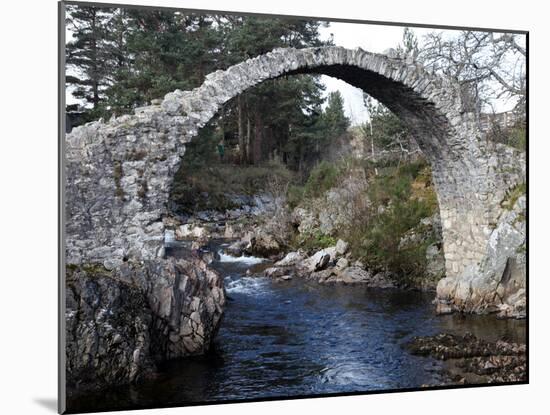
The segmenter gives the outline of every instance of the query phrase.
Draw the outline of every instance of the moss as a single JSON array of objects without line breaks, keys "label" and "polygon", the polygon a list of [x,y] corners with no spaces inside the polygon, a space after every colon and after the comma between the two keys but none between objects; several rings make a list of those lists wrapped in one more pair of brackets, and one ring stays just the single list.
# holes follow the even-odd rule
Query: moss
[{"label": "moss", "polygon": [[513,225],[521,224],[522,223],[526,222],[526,214],[523,210],[521,213],[520,211],[514,220]]},{"label": "moss", "polygon": [[67,281],[73,281],[76,274],[80,272],[85,272],[86,276],[91,278],[108,277],[112,277],[112,272],[106,269],[103,264],[99,263],[86,263],[82,264],[66,264],[66,273]]},{"label": "moss", "polygon": [[81,264],[81,269],[87,273],[93,275],[100,275],[111,274],[111,271],[107,270],[102,263],[87,263],[82,265]]},{"label": "moss", "polygon": [[522,196],[526,194],[526,183],[519,183],[507,191],[505,197],[500,203],[501,207],[507,210],[512,210],[518,199]]}]

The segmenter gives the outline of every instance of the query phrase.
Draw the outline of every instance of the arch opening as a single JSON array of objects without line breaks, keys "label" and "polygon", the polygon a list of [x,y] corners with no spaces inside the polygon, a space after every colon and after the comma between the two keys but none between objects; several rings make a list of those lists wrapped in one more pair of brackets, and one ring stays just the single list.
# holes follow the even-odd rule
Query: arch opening
[{"label": "arch opening", "polygon": [[[352,147],[359,141],[372,140],[359,126],[321,142],[331,149],[315,155],[311,165],[301,171],[301,164],[288,163],[292,155],[266,151],[262,159],[245,163],[233,151],[239,144],[236,114],[237,101],[243,93],[264,94],[265,90],[261,86],[270,83],[282,82],[305,74],[292,72],[255,85],[224,103],[209,121],[199,129],[197,134],[186,147],[186,151],[181,159],[171,191],[168,215],[179,218],[186,225],[181,231],[170,229],[168,252],[175,234],[183,239],[204,233],[220,238],[230,235],[234,239],[244,239],[243,220],[236,220],[235,215],[246,216],[245,211],[259,210],[252,195],[257,195],[272,203],[276,198],[283,201],[285,211],[276,220],[280,225],[277,230],[263,222],[257,232],[275,234],[281,250],[265,251],[251,244],[247,253],[263,255],[279,254],[306,247],[310,255],[323,247],[323,243],[335,242],[339,239],[350,241],[356,254],[369,250],[358,248],[370,235],[374,235],[373,225],[368,225],[368,218],[375,218],[376,204],[380,203],[380,209],[385,209],[387,203],[398,203],[400,209],[408,214],[409,229],[426,227],[425,237],[420,246],[407,246],[405,231],[389,225],[391,221],[406,220],[386,212],[378,221],[388,235],[385,241],[376,240],[369,246],[372,251],[379,251],[383,242],[392,246],[384,251],[384,258],[376,266],[367,261],[368,267],[374,272],[393,271],[409,284],[419,284],[426,269],[426,250],[435,251],[429,259],[438,268],[429,276],[430,284],[435,284],[444,274],[441,234],[438,203],[433,188],[430,170],[410,131],[400,140],[415,149],[411,154],[395,147],[374,156],[368,152],[370,145],[352,154]],[[345,217],[337,227],[323,219],[319,229],[304,231],[298,222],[294,222],[290,230],[282,231],[282,226],[314,197],[310,194],[302,200],[305,189],[316,195],[318,208],[313,214],[317,220],[328,215]],[[336,203],[349,205],[350,209],[327,208],[323,210],[325,193],[331,191],[326,182],[346,199]],[[386,188],[383,196],[373,193],[371,203],[367,206],[369,185],[389,188],[402,186],[414,194],[403,196]],[[310,177],[311,169],[320,176],[333,174],[337,179],[331,183],[329,179],[317,183]],[[225,140],[226,153],[222,161],[215,149],[221,139]],[[274,210],[253,221],[268,222],[274,214]],[[255,176],[255,187],[246,187],[242,180]],[[312,183],[323,188],[323,192],[311,192]],[[269,96],[273,111],[277,111],[277,103]],[[356,194],[350,195],[348,186],[353,186]],[[405,238],[404,245],[397,250],[401,238]],[[360,228],[366,234],[360,235],[353,228]],[[273,181],[279,181],[277,190],[271,185]],[[395,254],[392,262],[388,258],[393,249]],[[405,129],[405,122],[400,120],[400,128]],[[323,236],[312,237],[314,231]],[[379,166],[383,173],[377,178]],[[345,181],[352,176],[353,183]],[[339,187],[340,179],[346,183]],[[263,144],[274,146],[272,141]],[[231,249],[240,254],[243,250]],[[322,125],[320,115],[316,120]],[[414,267],[412,256],[417,260]],[[392,114],[386,109],[383,114]],[[427,225],[421,226],[422,219]],[[320,75],[316,72],[307,75]]]}]

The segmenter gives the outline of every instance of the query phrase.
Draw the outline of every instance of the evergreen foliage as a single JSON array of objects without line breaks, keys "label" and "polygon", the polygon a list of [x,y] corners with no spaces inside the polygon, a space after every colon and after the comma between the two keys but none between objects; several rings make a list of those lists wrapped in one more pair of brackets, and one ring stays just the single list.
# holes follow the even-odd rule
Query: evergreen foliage
[{"label": "evergreen foliage", "polygon": [[[187,90],[200,86],[207,74],[230,66],[278,47],[308,47],[329,44],[320,40],[318,29],[322,23],[314,20],[249,17],[214,14],[197,14],[177,11],[95,7],[70,5],[68,9],[68,25],[71,35],[66,48],[68,71],[67,81],[75,98],[81,99],[85,104],[83,121],[129,113],[136,107],[149,104],[152,99],[161,98],[167,93],[176,89]],[[268,81],[246,91],[225,105],[220,112],[210,145],[221,140],[233,155],[233,161],[243,164],[257,164],[276,157],[295,170],[305,171],[315,164],[330,138],[342,133],[350,124],[343,112],[343,101],[339,94],[331,94],[326,111],[321,110],[325,100],[323,87],[317,76],[299,75]]]}]

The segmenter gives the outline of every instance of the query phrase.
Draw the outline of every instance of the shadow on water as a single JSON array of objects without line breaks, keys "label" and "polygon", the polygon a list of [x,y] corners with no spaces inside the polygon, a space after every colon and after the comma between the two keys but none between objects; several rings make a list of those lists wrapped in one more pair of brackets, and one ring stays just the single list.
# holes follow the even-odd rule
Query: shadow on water
[{"label": "shadow on water", "polygon": [[[135,408],[159,405],[174,405],[201,402],[379,390],[417,388],[424,384],[440,384],[446,381],[441,361],[412,355],[402,346],[414,336],[432,335],[442,332],[461,334],[468,332],[488,340],[502,338],[525,342],[525,321],[498,320],[491,316],[434,316],[432,303],[433,293],[409,291],[371,289],[346,286],[324,286],[297,278],[282,283],[255,275],[245,275],[248,269],[257,270],[268,265],[246,257],[236,260],[218,255],[213,265],[224,276],[227,293],[231,300],[227,303],[225,315],[211,351],[207,356],[166,362],[161,365],[158,378],[141,384],[109,389],[100,393],[83,395],[70,401],[71,410],[113,408]],[[176,256],[185,254],[174,247],[170,253]]]}]

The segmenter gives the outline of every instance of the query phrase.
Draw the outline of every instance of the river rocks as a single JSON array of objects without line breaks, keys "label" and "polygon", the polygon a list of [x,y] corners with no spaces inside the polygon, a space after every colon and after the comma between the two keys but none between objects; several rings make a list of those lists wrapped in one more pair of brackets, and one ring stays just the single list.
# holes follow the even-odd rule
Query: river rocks
[{"label": "river rocks", "polygon": [[350,258],[341,255],[347,253],[348,247],[344,241],[339,240],[336,246],[329,247],[318,251],[310,257],[306,257],[302,252],[290,252],[282,259],[269,268],[264,271],[264,275],[276,279],[289,279],[282,277],[289,276],[295,276],[318,282],[321,284],[361,284],[369,287],[378,288],[391,288],[396,286],[393,281],[392,274],[380,272],[374,274],[365,269],[365,265],[358,261],[351,263]]},{"label": "river rocks", "polygon": [[254,234],[250,239],[250,247],[248,250],[251,254],[260,256],[264,257],[268,257],[276,255],[280,252],[282,248],[275,236],[269,233],[262,229],[260,229],[254,233]]},{"label": "river rocks", "polygon": [[343,282],[349,284],[355,284],[359,283],[364,284],[372,288],[394,288],[396,287],[391,278],[390,274],[382,273],[378,273],[374,274],[363,269],[363,268],[352,266],[345,269],[338,274],[334,282]]},{"label": "river rocks", "polygon": [[264,270],[264,275],[270,278],[276,278],[281,277],[286,274],[288,273],[288,269],[286,269],[282,267],[270,267]]},{"label": "river rocks", "polygon": [[70,386],[82,388],[119,384],[137,381],[153,375],[158,361],[203,353],[208,349],[217,330],[224,310],[225,298],[222,279],[200,259],[178,260],[172,259],[149,261],[142,264],[125,263],[116,270],[109,271],[101,265],[70,266],[67,271],[66,333],[67,337],[67,381]]},{"label": "river rocks", "polygon": [[274,264],[275,266],[280,267],[286,267],[296,265],[304,260],[305,258],[304,254],[300,252],[288,252],[285,257]]},{"label": "river rocks", "polygon": [[227,211],[225,216],[228,218],[238,218],[260,216],[273,214],[276,211],[279,201],[269,193],[260,193],[255,195],[235,194],[227,194],[226,197],[229,203],[236,207]]},{"label": "river rocks", "polygon": [[371,288],[379,288],[383,289],[396,287],[389,275],[382,273],[373,274],[370,272],[360,267],[354,266],[343,268],[333,267],[309,273],[305,275],[305,279],[313,280],[321,284],[325,284],[362,285]]},{"label": "river rocks", "polygon": [[340,258],[336,263],[335,267],[336,267],[337,270],[342,270],[347,267],[349,266],[349,261],[345,258]]},{"label": "river rocks", "polygon": [[178,227],[175,232],[175,236],[177,240],[189,239],[190,238],[200,239],[204,239],[208,237],[209,233],[205,227],[195,225],[191,224],[185,224]]},{"label": "river rocks", "polygon": [[250,250],[251,246],[251,244],[249,240],[245,239],[241,239],[232,243],[224,249],[225,252],[230,255],[238,257],[239,256],[243,255],[243,253]]},{"label": "river rocks", "polygon": [[349,244],[341,239],[339,239],[336,244],[335,248],[336,254],[341,255],[343,255],[347,253],[349,246]]},{"label": "river rocks", "polygon": [[327,250],[321,250],[314,254],[314,255],[307,259],[307,269],[311,272],[322,270],[327,266],[331,258],[331,254],[325,251]]},{"label": "river rocks", "polygon": [[342,269],[336,276],[333,282],[342,282],[347,284],[364,283],[368,282],[372,275],[367,271],[358,267],[352,266]]},{"label": "river rocks", "polygon": [[410,352],[417,355],[430,356],[440,360],[451,360],[454,366],[460,370],[462,376],[459,376],[461,383],[466,383],[465,380],[473,377],[474,381],[485,383],[502,382],[514,382],[527,380],[526,347],[525,343],[516,343],[499,340],[495,342],[488,342],[480,339],[470,334],[459,336],[443,333],[438,335],[429,337],[416,337],[406,345]]}]

